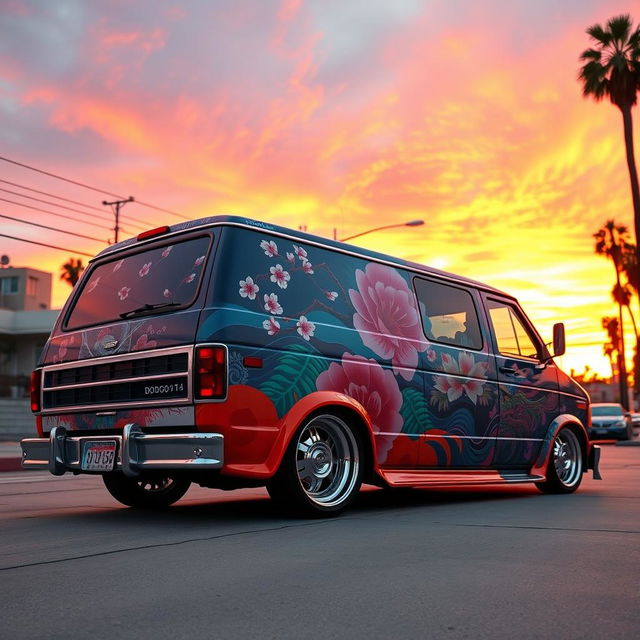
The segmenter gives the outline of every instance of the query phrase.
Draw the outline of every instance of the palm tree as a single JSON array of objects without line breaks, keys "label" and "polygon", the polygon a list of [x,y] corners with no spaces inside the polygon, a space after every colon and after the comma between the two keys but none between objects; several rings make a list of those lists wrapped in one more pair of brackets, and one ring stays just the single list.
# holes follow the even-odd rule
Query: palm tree
[{"label": "palm tree", "polygon": [[583,83],[583,96],[590,96],[599,101],[606,97],[621,110],[622,114],[627,161],[631,185],[636,243],[636,270],[640,262],[640,192],[634,154],[632,117],[631,110],[637,101],[637,93],[640,88],[640,27],[634,28],[629,14],[624,14],[607,20],[606,28],[597,23],[589,27],[586,31],[593,41],[593,48],[585,49],[579,59],[584,62],[578,77]]},{"label": "palm tree", "polygon": [[607,333],[609,340],[603,347],[604,354],[609,358],[611,367],[612,375],[615,377],[618,368],[613,364],[617,361],[616,365],[620,363],[619,354],[617,359],[614,359],[614,354],[618,354],[619,344],[619,326],[618,319],[614,317],[608,316],[602,318],[602,326]]},{"label": "palm tree", "polygon": [[[594,235],[595,241],[595,253],[610,258],[613,263],[616,275],[616,284],[613,292],[622,292],[621,276],[623,265],[623,253],[629,250],[630,245],[628,228],[623,225],[616,225],[614,220],[610,218]],[[618,298],[619,315],[618,320],[619,329],[618,342],[613,344],[619,344],[618,353],[621,402],[626,409],[628,404],[627,383],[627,374],[625,358],[624,335],[624,329],[622,312],[623,304],[622,296]]]},{"label": "palm tree", "polygon": [[70,257],[68,261],[61,266],[60,279],[66,282],[73,287],[78,281],[85,268],[81,258],[75,259]]}]

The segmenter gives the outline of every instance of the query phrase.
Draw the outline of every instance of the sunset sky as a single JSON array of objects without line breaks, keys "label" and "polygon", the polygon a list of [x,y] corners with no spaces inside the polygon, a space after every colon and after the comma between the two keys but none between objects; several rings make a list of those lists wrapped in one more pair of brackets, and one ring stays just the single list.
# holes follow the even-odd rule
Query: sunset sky
[{"label": "sunset sky", "polygon": [[[344,237],[378,226],[422,218],[424,226],[367,234],[354,243],[481,280],[517,295],[545,339],[550,339],[553,322],[564,321],[568,330],[568,352],[560,363],[581,373],[585,365],[610,376],[609,362],[602,354],[601,316],[617,313],[610,294],[614,279],[613,265],[593,253],[593,234],[609,217],[632,228],[632,209],[620,111],[609,103],[583,99],[578,79],[579,55],[590,44],[585,28],[636,7],[634,25],[640,20],[640,4],[610,0],[224,0],[162,1],[0,0],[0,214],[62,230],[57,232],[0,217],[0,233],[71,249],[63,252],[0,237],[0,252],[10,256],[12,266],[30,266],[55,273],[54,306],[60,306],[71,289],[58,280],[59,266],[71,256],[97,253],[113,235],[113,215],[100,202],[114,197],[56,179],[6,161],[21,163],[111,193],[140,200],[123,208],[123,238],[159,224],[223,213],[243,215],[328,236]],[[636,155],[640,119],[634,108]],[[68,231],[103,241],[69,236]]]}]

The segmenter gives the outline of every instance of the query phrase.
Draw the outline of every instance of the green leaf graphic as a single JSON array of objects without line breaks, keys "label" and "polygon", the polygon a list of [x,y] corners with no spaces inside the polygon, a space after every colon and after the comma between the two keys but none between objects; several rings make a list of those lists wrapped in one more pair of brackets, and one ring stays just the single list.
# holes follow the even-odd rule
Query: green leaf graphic
[{"label": "green leaf graphic", "polygon": [[433,426],[431,417],[424,394],[410,387],[403,390],[403,403],[400,412],[404,421],[401,432],[417,436]]},{"label": "green leaf graphic", "polygon": [[325,359],[312,355],[303,345],[291,345],[288,350],[278,361],[270,378],[260,386],[260,390],[268,396],[274,404],[279,416],[284,415],[297,400],[315,391],[317,376],[328,368]]}]

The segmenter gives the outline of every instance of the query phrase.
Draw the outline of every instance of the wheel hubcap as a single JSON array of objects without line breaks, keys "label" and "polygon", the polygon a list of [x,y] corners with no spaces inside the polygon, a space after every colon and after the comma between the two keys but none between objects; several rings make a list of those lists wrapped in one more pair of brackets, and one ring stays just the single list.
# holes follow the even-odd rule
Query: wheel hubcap
[{"label": "wheel hubcap", "polygon": [[357,481],[359,466],[359,461],[356,441],[349,427],[341,420],[333,416],[322,416],[315,419],[302,430],[297,440],[296,463],[299,482],[310,500],[321,506],[335,506],[349,497]]},{"label": "wheel hubcap", "polygon": [[554,465],[557,477],[560,482],[567,487],[573,486],[580,478],[582,471],[582,455],[579,442],[577,437],[571,430],[565,429],[558,434],[554,443]]}]

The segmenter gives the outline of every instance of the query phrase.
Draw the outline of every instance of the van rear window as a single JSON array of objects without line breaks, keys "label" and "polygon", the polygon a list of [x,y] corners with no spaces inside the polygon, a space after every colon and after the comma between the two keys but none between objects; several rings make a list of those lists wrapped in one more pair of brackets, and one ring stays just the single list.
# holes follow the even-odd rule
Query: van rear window
[{"label": "van rear window", "polygon": [[88,276],[67,317],[66,328],[73,329],[120,320],[129,317],[189,306],[195,299],[208,254],[211,238],[207,235],[171,244],[155,245],[151,248],[97,265]]}]

